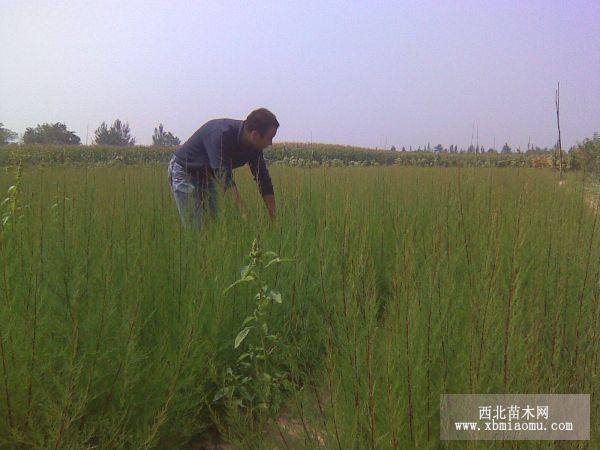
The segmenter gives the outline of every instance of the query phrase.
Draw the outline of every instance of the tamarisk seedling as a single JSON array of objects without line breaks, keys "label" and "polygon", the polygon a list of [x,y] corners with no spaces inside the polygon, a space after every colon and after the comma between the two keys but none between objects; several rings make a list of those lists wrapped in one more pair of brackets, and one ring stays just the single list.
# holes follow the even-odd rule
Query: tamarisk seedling
[{"label": "tamarisk seedling", "polygon": [[[3,255],[6,253],[5,245],[6,235],[9,230],[20,217],[20,213],[27,205],[23,206],[19,206],[18,199],[22,175],[22,168],[20,162],[17,167],[15,183],[8,188],[7,192],[7,196],[0,204],[0,248]],[[2,367],[7,414],[9,427],[13,427],[13,422],[11,400],[8,384],[8,375],[5,345],[5,333],[4,329],[0,329],[0,357],[2,361]],[[9,293],[6,269],[6,264],[3,263],[3,279],[6,306],[9,302],[8,291]]]}]

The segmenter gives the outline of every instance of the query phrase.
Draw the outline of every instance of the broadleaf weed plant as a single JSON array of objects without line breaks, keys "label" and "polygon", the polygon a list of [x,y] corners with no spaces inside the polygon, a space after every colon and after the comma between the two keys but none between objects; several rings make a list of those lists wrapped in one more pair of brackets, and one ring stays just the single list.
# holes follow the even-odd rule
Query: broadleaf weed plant
[{"label": "broadleaf weed plant", "polygon": [[233,344],[234,349],[240,352],[234,365],[226,369],[223,378],[223,387],[219,389],[213,399],[213,403],[227,402],[252,419],[264,419],[275,418],[282,404],[286,393],[293,389],[290,374],[285,363],[285,343],[281,336],[272,329],[274,306],[283,304],[281,294],[268,286],[265,280],[265,270],[276,264],[291,261],[293,259],[279,257],[276,253],[262,250],[255,238],[249,257],[249,264],[241,268],[240,278],[224,290],[223,295],[238,285],[248,283],[258,291],[255,296],[256,306],[251,314],[245,318]]}]

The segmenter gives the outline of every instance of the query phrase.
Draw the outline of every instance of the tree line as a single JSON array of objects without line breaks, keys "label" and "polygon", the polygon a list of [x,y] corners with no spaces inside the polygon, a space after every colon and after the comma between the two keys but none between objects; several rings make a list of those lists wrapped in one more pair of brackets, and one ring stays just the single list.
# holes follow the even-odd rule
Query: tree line
[{"label": "tree line", "polygon": [[[35,127],[28,127],[22,137],[22,144],[78,145],[81,144],[81,139],[72,131],[68,130],[66,125],[60,122],[39,124]],[[137,140],[131,135],[131,131],[128,122],[123,122],[117,118],[110,127],[105,121],[95,130],[93,144],[99,145],[120,146],[134,146]],[[155,146],[167,147],[180,145],[180,139],[170,132],[165,130],[162,122],[154,131],[152,138]],[[0,122],[0,145],[8,144],[18,140],[18,133],[6,128]]]},{"label": "tree line", "polygon": [[487,149],[482,145],[473,146],[472,143],[466,150],[463,148],[459,148],[458,145],[450,145],[448,148],[444,147],[440,144],[436,144],[433,148],[429,143],[421,147],[421,145],[414,150],[411,145],[408,150],[404,147],[399,150],[394,146],[391,147],[390,151],[401,151],[403,152],[410,151],[440,153],[472,153],[476,154],[495,153],[508,154],[515,153],[547,153],[555,151],[555,148],[551,148],[545,147],[543,148],[529,144],[527,150],[523,152],[520,147],[513,150],[509,144],[505,143],[500,150],[490,147]]},{"label": "tree line", "polygon": [[[529,156],[544,155],[555,156],[558,146],[551,148],[542,148],[528,144],[527,151],[523,152],[518,148],[514,151],[506,142],[499,151],[493,148],[486,149],[482,146],[471,144],[466,150],[455,145],[445,148],[440,144],[431,147],[429,143],[415,149],[402,147],[400,151],[394,146],[390,147],[391,152],[385,153],[398,155],[402,152],[433,155],[454,154],[492,155],[497,154],[512,155],[525,154]],[[68,130],[65,124],[57,122],[53,124],[47,123],[39,124],[34,128],[28,127],[22,137],[22,144],[77,145],[81,144],[81,139],[72,131]],[[592,137],[579,142],[569,150],[570,164],[573,168],[588,170],[594,172],[600,172],[600,133],[596,132]],[[117,118],[110,127],[104,121],[95,131],[93,143],[100,146],[134,146],[136,141],[131,135],[129,124]],[[180,145],[180,139],[165,129],[162,123],[154,129],[152,138],[154,146],[167,147],[172,147]],[[0,122],[0,145],[7,144],[17,141],[18,137],[17,133],[4,127]]]}]

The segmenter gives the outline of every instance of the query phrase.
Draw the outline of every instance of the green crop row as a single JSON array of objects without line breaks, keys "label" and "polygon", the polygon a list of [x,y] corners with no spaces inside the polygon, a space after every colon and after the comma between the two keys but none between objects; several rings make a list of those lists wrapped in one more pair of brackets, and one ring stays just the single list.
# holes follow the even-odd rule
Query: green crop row
[{"label": "green crop row", "polygon": [[[339,145],[291,143],[278,143],[265,151],[265,158],[272,163],[303,167],[325,165],[332,166],[397,165],[421,167],[511,167],[558,168],[560,163],[556,152],[534,153],[441,153],[421,151],[410,152],[375,150]],[[27,146],[7,145],[0,148],[0,166],[12,165],[20,161],[26,164],[95,164],[124,165],[143,163],[167,163],[174,149],[161,147],[139,146],[128,147],[100,146]],[[600,172],[600,141],[587,141],[570,152],[565,153],[563,159],[563,169],[568,170],[585,170],[591,172]]]}]

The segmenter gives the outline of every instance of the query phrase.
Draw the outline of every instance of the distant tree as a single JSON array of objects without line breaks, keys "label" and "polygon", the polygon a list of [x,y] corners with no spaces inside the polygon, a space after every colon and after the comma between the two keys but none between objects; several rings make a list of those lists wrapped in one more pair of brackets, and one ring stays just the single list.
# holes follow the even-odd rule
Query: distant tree
[{"label": "distant tree", "polygon": [[402,148],[402,152],[405,152],[406,150],[404,146]]},{"label": "distant tree", "polygon": [[396,148],[393,144],[390,150],[395,152],[396,150]]},{"label": "distant tree", "polygon": [[79,145],[81,141],[79,137],[72,131],[68,130],[65,124],[57,122],[53,124],[48,123],[38,124],[35,128],[27,127],[23,137],[23,144],[43,144],[66,145]]},{"label": "distant tree", "polygon": [[473,153],[475,152],[475,148],[472,144],[470,145],[469,146],[467,150],[468,153]]},{"label": "distant tree", "polygon": [[153,140],[153,145],[167,147],[172,146],[176,146],[180,145],[180,139],[172,134],[171,132],[165,132],[162,123],[158,127],[154,129],[154,133],[152,138]]},{"label": "distant tree", "polygon": [[9,143],[17,139],[18,136],[17,133],[9,129],[3,127],[3,123],[0,123],[0,145],[4,145]]},{"label": "distant tree", "polygon": [[511,148],[506,142],[502,148],[501,153],[505,154],[507,153],[511,153]]},{"label": "distant tree", "polygon": [[442,150],[444,150],[442,145],[441,144],[437,144],[434,148],[434,151],[440,153],[444,151]]},{"label": "distant tree", "polygon": [[582,169],[600,176],[600,139],[598,139],[596,133],[594,133],[591,138],[586,138],[582,143],[578,143],[570,152],[572,165],[576,169]]},{"label": "distant tree", "polygon": [[498,152],[494,149],[490,147],[487,152],[490,153],[496,153]]},{"label": "distant tree", "polygon": [[100,145],[128,146],[135,145],[135,138],[131,138],[130,128],[128,122],[122,123],[120,119],[116,119],[110,129],[104,121],[95,131],[95,144]]}]

